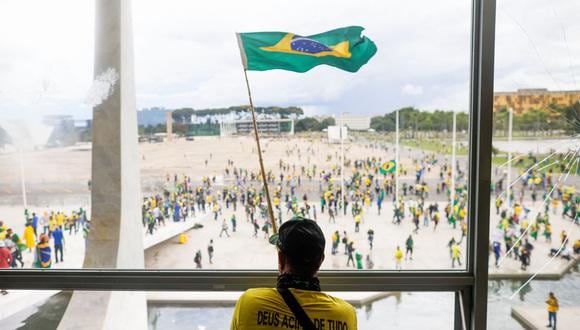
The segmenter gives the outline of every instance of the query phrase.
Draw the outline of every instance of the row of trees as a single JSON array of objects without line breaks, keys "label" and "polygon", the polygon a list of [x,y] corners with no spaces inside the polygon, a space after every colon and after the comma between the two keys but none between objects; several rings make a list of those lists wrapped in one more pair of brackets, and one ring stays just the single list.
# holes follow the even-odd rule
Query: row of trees
[{"label": "row of trees", "polygon": [[335,119],[331,117],[323,118],[321,121],[313,117],[306,117],[296,121],[295,126],[295,132],[304,132],[321,131],[331,126],[335,125]]},{"label": "row of trees", "polygon": [[[453,128],[453,111],[436,110],[432,111],[423,111],[414,107],[405,107],[381,116],[371,117],[371,128],[379,132],[392,132],[396,131],[395,122],[396,111],[399,112],[399,125],[400,130],[408,132],[413,136],[419,131],[444,132],[450,132]],[[532,109],[521,114],[513,114],[513,130],[530,132],[536,135],[544,131],[563,131],[569,134],[580,133],[580,101],[571,106],[563,107],[555,105],[550,105],[549,109]],[[173,117],[176,122],[181,123],[189,122],[192,115],[215,115],[249,111],[249,106],[243,105],[226,108],[195,110],[190,108],[177,109],[173,113]],[[304,117],[297,120],[295,124],[295,131],[321,131],[331,125],[335,124],[334,118],[330,117],[322,119],[311,117]],[[283,118],[287,118],[291,115],[301,116],[305,113],[298,107],[257,107],[256,112],[270,114],[279,114]],[[494,112],[494,131],[498,134],[507,134],[508,126],[508,110],[504,108]],[[457,112],[457,131],[468,131],[469,119],[467,112]]]},{"label": "row of trees", "polygon": [[[312,117],[305,117],[295,121],[295,132],[308,132],[321,131],[329,126],[335,125],[335,121],[333,117],[323,118],[322,120]],[[173,132],[178,134],[185,135],[194,131],[204,132],[207,131],[211,131],[213,136],[216,128],[219,134],[219,125],[208,121],[206,123],[198,124],[184,124],[180,122],[174,123]],[[166,124],[159,124],[157,125],[143,125],[139,126],[139,135],[151,135],[157,133],[162,133],[166,132]]]},{"label": "row of trees", "polygon": [[[513,114],[513,130],[529,132],[535,135],[548,131],[562,131],[568,134],[580,134],[580,101],[571,106],[563,107],[552,105],[547,109],[532,109],[521,114]],[[452,132],[453,111],[437,110],[432,112],[422,111],[413,107],[406,107],[398,110],[400,129],[414,137],[416,132]],[[185,108],[174,110],[173,115],[175,122],[173,132],[181,134],[188,133],[188,127],[183,123],[189,123],[192,115],[215,115],[249,111],[249,106],[233,106],[228,108],[196,110],[189,108]],[[302,117],[295,122],[295,132],[321,131],[336,123],[333,117],[319,119],[312,117]],[[379,132],[392,132],[396,131],[395,122],[395,111],[371,118],[371,128]],[[298,107],[257,107],[256,112],[270,114],[278,114],[283,118],[287,118],[292,115],[303,116],[303,110]],[[496,134],[507,135],[509,119],[509,112],[507,108],[497,110],[494,114],[494,130]],[[63,132],[59,131],[62,136],[54,137],[60,140],[70,140],[74,135],[74,140],[86,141],[90,140],[90,129],[82,129],[81,133],[77,128]],[[457,131],[463,131],[468,129],[469,121],[468,114],[460,111],[457,115]],[[165,123],[154,126],[139,126],[139,134],[151,134],[159,132],[165,132]],[[0,148],[9,143],[10,139],[5,130],[0,127]],[[203,124],[198,124],[196,129],[202,131],[215,129],[216,124],[211,124],[209,121]]]},{"label": "row of trees", "polygon": [[[418,131],[452,131],[453,127],[453,112],[437,110],[433,112],[422,111],[413,107],[406,107],[386,114],[382,116],[376,116],[371,118],[371,128],[379,132],[392,132],[396,131],[396,111],[399,111],[399,129],[413,132]],[[467,130],[469,125],[468,114],[460,111],[457,115],[457,131]]]},{"label": "row of trees", "polygon": [[[580,133],[580,101],[570,106],[563,107],[553,104],[546,109],[532,109],[521,114],[513,114],[513,131],[523,131],[532,132],[536,135],[542,132],[548,131],[561,130],[568,134],[575,134]],[[509,128],[509,111],[506,107],[494,112],[494,131],[501,132],[506,136]]]},{"label": "row of trees", "polygon": [[[549,131],[563,131],[568,134],[575,134],[580,133],[580,101],[573,105],[565,107],[561,107],[554,104],[547,109],[532,109],[522,113],[513,115],[513,131],[520,131],[531,132],[534,136]],[[437,110],[432,112],[422,111],[413,107],[407,107],[399,109],[399,126],[400,130],[411,132],[422,131],[452,131],[453,112]],[[371,128],[380,132],[392,132],[396,130],[396,111],[384,115],[371,118]],[[507,136],[509,121],[509,112],[507,108],[503,108],[493,113],[494,132]],[[469,121],[468,113],[463,112],[457,112],[457,131],[463,131],[468,129]]]}]

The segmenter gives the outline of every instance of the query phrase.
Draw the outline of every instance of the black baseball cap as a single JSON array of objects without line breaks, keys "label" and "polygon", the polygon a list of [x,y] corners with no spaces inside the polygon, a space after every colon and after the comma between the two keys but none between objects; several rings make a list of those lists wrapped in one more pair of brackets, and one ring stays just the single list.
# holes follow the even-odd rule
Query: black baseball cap
[{"label": "black baseball cap", "polygon": [[294,262],[302,264],[313,264],[319,262],[324,253],[325,245],[325,240],[323,232],[315,221],[301,217],[294,217],[281,225],[278,233],[271,236],[269,240],[270,243],[277,246],[286,256]]}]

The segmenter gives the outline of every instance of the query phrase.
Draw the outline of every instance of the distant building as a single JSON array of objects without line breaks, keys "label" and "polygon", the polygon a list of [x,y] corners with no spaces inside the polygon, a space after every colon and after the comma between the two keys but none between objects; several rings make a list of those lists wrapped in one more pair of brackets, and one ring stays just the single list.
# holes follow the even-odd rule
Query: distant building
[{"label": "distant building", "polygon": [[333,126],[328,126],[327,131],[328,141],[331,143],[340,143],[342,139],[342,141],[348,140],[348,131],[347,127]]},{"label": "distant building", "polygon": [[92,120],[90,119],[82,119],[80,120],[74,120],[74,127],[77,128],[92,128]]},{"label": "distant building", "polygon": [[[286,132],[293,136],[294,132],[294,119],[257,119],[257,127],[260,134],[281,134]],[[220,122],[220,136],[241,135],[248,135],[254,133],[252,120],[247,119],[245,120],[237,120],[226,122]]]},{"label": "distant building", "polygon": [[44,115],[42,118],[42,123],[46,125],[55,127],[60,126],[74,126],[74,119],[72,115]]},{"label": "distant building", "polygon": [[166,113],[169,111],[164,108],[155,107],[148,109],[144,109],[137,111],[138,125],[143,126],[155,126],[160,124],[164,124],[166,121]]},{"label": "distant building", "polygon": [[369,116],[359,116],[347,114],[343,114],[341,119],[340,116],[336,118],[336,122],[339,126],[341,120],[342,120],[343,124],[349,128],[347,129],[353,130],[357,130],[361,131],[370,129],[371,117]]},{"label": "distant building", "polygon": [[76,119],[71,115],[44,115],[42,118],[42,124],[56,128],[61,129],[85,128],[92,128],[92,119]]},{"label": "distant building", "polygon": [[559,106],[570,106],[580,101],[580,91],[549,91],[543,87],[538,89],[520,89],[514,92],[498,92],[494,93],[494,103],[493,108],[494,112],[504,108],[513,108],[514,114],[519,114],[524,113],[532,109],[545,109],[551,104],[555,104]]}]

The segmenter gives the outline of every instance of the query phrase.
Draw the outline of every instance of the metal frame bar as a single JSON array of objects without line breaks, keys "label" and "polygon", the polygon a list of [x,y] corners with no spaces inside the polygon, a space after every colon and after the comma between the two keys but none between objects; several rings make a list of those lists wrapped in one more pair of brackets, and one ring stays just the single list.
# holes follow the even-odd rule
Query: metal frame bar
[{"label": "metal frame bar", "polygon": [[[474,0],[472,11],[472,44],[470,102],[470,138],[469,161],[469,224],[469,231],[467,267],[468,273],[474,277],[474,285],[468,290],[460,291],[457,295],[457,300],[463,302],[464,317],[470,329],[485,329],[487,320],[488,253],[489,243],[489,232],[492,134],[494,62],[495,28],[495,18],[496,0]],[[455,328],[459,329],[460,325],[456,323]]]},{"label": "metal frame bar", "polygon": [[[7,289],[70,290],[109,290],[182,291],[239,291],[254,287],[275,286],[277,275],[276,271],[196,271],[184,270],[180,271],[164,270],[108,270],[83,269],[79,270],[20,270],[0,272],[2,287]],[[321,271],[319,276],[323,289],[329,291],[455,291],[471,287],[476,279],[462,272],[398,272],[376,271],[361,272],[349,271]]]},{"label": "metal frame bar", "polygon": [[[490,198],[492,119],[495,29],[495,0],[472,0],[470,115],[469,187],[469,232],[467,254],[467,269],[463,271],[432,271],[410,272],[375,271],[322,271],[319,275],[324,289],[328,291],[447,291],[456,293],[455,328],[460,330],[464,319],[469,329],[485,329],[487,316],[488,246],[489,221],[477,221],[476,219],[489,219]],[[0,270],[0,282],[5,289],[62,290],[109,290],[168,291],[239,291],[258,286],[274,286],[277,273],[273,271],[244,271],[142,270],[87,269],[77,270],[34,270]]]}]

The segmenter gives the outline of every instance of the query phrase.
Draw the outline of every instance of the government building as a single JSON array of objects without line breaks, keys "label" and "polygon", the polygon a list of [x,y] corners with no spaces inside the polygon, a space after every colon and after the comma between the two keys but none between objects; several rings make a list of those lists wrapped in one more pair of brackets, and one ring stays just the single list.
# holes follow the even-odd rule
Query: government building
[{"label": "government building", "polygon": [[572,105],[577,102],[580,102],[580,90],[572,91],[550,91],[544,88],[540,88],[536,89],[519,89],[514,92],[495,92],[494,97],[493,108],[494,112],[504,108],[513,108],[514,114],[520,114],[535,108],[543,109],[547,108],[550,104],[555,104],[563,107]]}]

